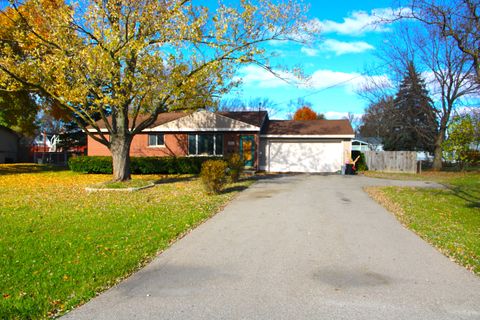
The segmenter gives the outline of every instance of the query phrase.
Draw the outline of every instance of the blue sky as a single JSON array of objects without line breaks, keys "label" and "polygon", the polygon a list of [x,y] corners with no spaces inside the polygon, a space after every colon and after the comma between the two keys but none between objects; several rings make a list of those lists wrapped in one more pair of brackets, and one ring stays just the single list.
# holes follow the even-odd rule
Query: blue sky
[{"label": "blue sky", "polygon": [[[375,55],[377,49],[392,30],[388,24],[373,28],[372,23],[378,16],[385,16],[392,12],[392,1],[372,0],[354,1],[350,0],[330,1],[321,0],[317,1],[307,1],[311,7],[308,13],[310,23],[320,26],[321,32],[321,38],[320,42],[310,46],[306,46],[294,43],[276,43],[268,46],[268,50],[274,50],[279,56],[271,61],[273,65],[277,64],[291,66],[300,65],[306,73],[312,76],[309,88],[301,87],[286,83],[273,77],[266,72],[254,66],[247,66],[239,69],[238,74],[244,81],[239,88],[232,91],[226,98],[238,98],[246,100],[258,97],[267,98],[275,102],[274,118],[286,118],[289,112],[293,111],[288,105],[290,100],[296,100],[300,97],[304,97],[312,106],[315,111],[323,113],[330,119],[338,118],[347,113],[361,114],[368,103],[355,93],[357,86],[362,82],[362,74],[367,68],[380,63]],[[343,85],[334,86],[342,81]]]}]

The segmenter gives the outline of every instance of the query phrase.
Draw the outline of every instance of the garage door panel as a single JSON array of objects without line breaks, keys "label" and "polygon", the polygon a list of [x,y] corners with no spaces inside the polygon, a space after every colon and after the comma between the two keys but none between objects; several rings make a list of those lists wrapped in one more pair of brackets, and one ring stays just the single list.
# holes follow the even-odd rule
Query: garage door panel
[{"label": "garage door panel", "polygon": [[269,171],[276,172],[335,172],[341,168],[342,162],[342,144],[337,142],[325,142],[273,141],[269,141],[269,150],[267,162]]}]

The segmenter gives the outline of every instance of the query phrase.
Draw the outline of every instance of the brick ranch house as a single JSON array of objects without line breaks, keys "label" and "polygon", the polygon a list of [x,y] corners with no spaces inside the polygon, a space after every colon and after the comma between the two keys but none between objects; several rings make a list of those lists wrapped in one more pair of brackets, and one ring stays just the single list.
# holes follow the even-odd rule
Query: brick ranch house
[{"label": "brick ranch house", "polygon": [[[337,172],[350,157],[351,142],[354,137],[354,132],[348,120],[314,120],[304,121],[282,120],[270,120],[266,111],[214,112],[201,110],[193,112],[173,112],[160,114],[156,122],[133,138],[130,151],[130,156],[201,156],[210,155],[227,156],[234,153],[239,153],[245,160],[245,166],[257,170],[263,170],[271,172]],[[88,136],[88,156],[110,156],[110,151],[103,145]],[[104,124],[100,120],[99,127],[106,131]]]}]

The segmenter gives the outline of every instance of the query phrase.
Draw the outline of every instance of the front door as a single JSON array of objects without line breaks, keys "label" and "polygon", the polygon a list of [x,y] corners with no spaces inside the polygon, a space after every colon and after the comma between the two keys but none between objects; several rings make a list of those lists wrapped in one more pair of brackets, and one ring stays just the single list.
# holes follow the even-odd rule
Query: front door
[{"label": "front door", "polygon": [[250,135],[246,136],[241,135],[243,136],[240,136],[240,152],[242,159],[243,157],[245,167],[253,167],[254,165],[254,157],[255,147],[254,136]]}]

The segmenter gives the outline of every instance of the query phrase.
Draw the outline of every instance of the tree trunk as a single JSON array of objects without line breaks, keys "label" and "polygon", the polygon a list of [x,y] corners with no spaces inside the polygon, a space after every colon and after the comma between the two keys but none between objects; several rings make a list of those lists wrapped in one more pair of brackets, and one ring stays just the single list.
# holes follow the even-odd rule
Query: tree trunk
[{"label": "tree trunk", "polygon": [[129,153],[132,140],[130,136],[112,135],[111,138],[111,145],[110,150],[112,154],[113,168],[113,181],[127,181],[131,179],[130,162],[130,157]]},{"label": "tree trunk", "polygon": [[432,169],[436,171],[440,171],[442,168],[443,164],[442,160],[443,156],[443,150],[442,146],[444,134],[444,132],[442,133],[439,132],[435,140],[434,153],[434,157],[433,162]]},{"label": "tree trunk", "polygon": [[442,145],[445,139],[447,125],[446,124],[447,120],[442,117],[440,127],[434,142],[434,158],[433,162],[432,169],[436,171],[440,171],[442,169],[443,165],[442,158],[443,160],[443,149]]}]

